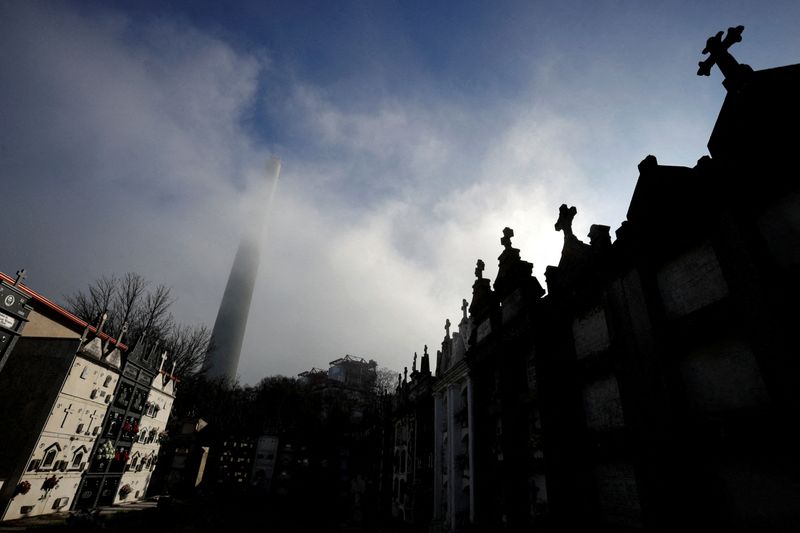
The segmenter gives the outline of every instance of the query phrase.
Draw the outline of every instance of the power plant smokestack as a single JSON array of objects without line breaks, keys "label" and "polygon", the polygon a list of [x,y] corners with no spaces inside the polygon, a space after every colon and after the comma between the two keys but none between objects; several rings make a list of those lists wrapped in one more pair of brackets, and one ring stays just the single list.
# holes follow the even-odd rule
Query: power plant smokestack
[{"label": "power plant smokestack", "polygon": [[203,366],[207,378],[212,380],[222,378],[231,383],[235,382],[247,321],[248,315],[259,264],[260,252],[260,242],[264,227],[266,216],[276,189],[281,167],[281,160],[273,156],[268,163],[266,175],[268,182],[264,184],[257,206],[261,213],[251,219],[252,223],[245,229],[237,251],[218,312],[212,333],[212,340]]}]

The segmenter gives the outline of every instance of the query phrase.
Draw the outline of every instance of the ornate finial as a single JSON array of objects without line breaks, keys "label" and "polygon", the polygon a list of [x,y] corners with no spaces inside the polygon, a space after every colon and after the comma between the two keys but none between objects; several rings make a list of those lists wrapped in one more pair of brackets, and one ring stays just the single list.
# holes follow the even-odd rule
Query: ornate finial
[{"label": "ornate finial", "polygon": [[716,64],[725,78],[723,85],[728,89],[736,89],[744,79],[742,78],[753,71],[749,66],[738,63],[728,50],[732,45],[742,40],[741,35],[745,27],[740,25],[734,28],[729,26],[726,36],[722,39],[723,32],[721,31],[707,40],[706,46],[701,53],[710,55],[705,60],[698,63],[697,75],[704,76],[709,76],[712,67]]},{"label": "ornate finial", "polygon": [[412,365],[412,374],[417,371],[416,370],[417,358],[418,357],[417,352],[414,352],[414,355]]},{"label": "ornate finial", "polygon": [[428,347],[426,343],[424,346],[424,351],[423,355],[426,356],[428,356]]},{"label": "ornate finial", "polygon": [[445,325],[444,327],[446,332],[446,336],[449,340],[450,336],[450,331],[451,323],[449,319],[446,319]]},{"label": "ornate finial", "polygon": [[562,204],[559,209],[559,217],[555,225],[555,231],[564,231],[565,238],[573,236],[572,226],[572,222],[577,213],[577,209],[574,206],[569,208],[566,204]]},{"label": "ornate finial", "polygon": [[402,374],[398,373],[398,380],[397,387],[400,388],[402,381]]},{"label": "ornate finial", "polygon": [[21,269],[16,272],[16,278],[13,285],[18,286],[20,282],[26,278],[27,276],[25,269]]},{"label": "ornate finial", "polygon": [[512,228],[507,227],[503,229],[503,236],[500,241],[506,250],[510,249],[512,245],[511,241],[511,237],[514,237],[514,232]]},{"label": "ornate finial", "polygon": [[159,368],[159,373],[161,373],[163,369],[164,363],[166,362],[167,356],[167,352],[168,351],[164,350],[161,356],[161,362]]},{"label": "ornate finial", "polygon": [[406,382],[407,382],[408,368],[406,367],[408,366],[404,367],[404,374],[403,381]]},{"label": "ornate finial", "polygon": [[477,279],[483,279],[483,273],[485,266],[484,262],[480,259],[478,259],[476,264],[475,273]]},{"label": "ornate finial", "polygon": [[468,303],[466,299],[462,299],[462,304],[461,308],[464,321],[465,319],[466,321],[467,317]]}]

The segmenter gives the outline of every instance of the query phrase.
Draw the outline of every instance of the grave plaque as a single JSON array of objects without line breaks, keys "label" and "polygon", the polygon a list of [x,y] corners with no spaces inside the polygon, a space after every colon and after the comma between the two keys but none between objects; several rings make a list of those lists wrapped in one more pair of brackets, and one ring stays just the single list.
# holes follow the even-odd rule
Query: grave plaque
[{"label": "grave plaque", "polygon": [[681,362],[680,367],[688,402],[701,412],[714,412],[763,405],[769,401],[764,381],[753,353],[748,344],[738,340],[726,340],[693,348]]},{"label": "grave plaque", "polygon": [[595,468],[595,474],[599,505],[601,514],[604,521],[609,524],[636,527],[642,527],[641,508],[633,465],[624,463],[598,464]]},{"label": "grave plaque", "polygon": [[593,309],[584,315],[575,319],[572,326],[575,348],[578,359],[581,359],[591,355],[604,352],[609,348],[610,344],[609,334],[604,309],[599,307]]},{"label": "grave plaque", "polygon": [[[4,281],[0,281],[0,371],[10,356],[17,338],[21,333],[27,321],[27,317],[32,309],[28,304],[28,295],[15,285],[8,284]],[[23,270],[18,275],[17,283],[25,275]]]},{"label": "grave plaque", "polygon": [[523,301],[522,295],[520,289],[517,289],[506,298],[503,300],[501,309],[502,313],[502,319],[504,324],[516,316],[520,311],[522,309]]},{"label": "grave plaque", "polygon": [[583,388],[583,401],[587,427],[593,430],[606,430],[625,426],[618,384],[616,376],[610,375],[588,384]]},{"label": "grave plaque", "polygon": [[663,265],[657,274],[657,282],[665,310],[669,318],[677,318],[691,313],[725,297],[728,293],[728,287],[719,264],[716,254],[708,242]]}]

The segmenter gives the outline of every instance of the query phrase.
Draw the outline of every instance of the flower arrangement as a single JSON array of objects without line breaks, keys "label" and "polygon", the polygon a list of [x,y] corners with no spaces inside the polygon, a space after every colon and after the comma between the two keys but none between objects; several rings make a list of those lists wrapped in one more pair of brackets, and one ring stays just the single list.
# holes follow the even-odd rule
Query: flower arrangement
[{"label": "flower arrangement", "polygon": [[57,477],[54,475],[45,479],[42,486],[42,490],[49,491],[57,487],[61,477]]},{"label": "flower arrangement", "polygon": [[122,451],[116,451],[114,454],[114,460],[119,461],[127,462],[129,458],[129,453],[126,449]]},{"label": "flower arrangement", "polygon": [[114,446],[111,441],[107,441],[102,445],[101,445],[96,454],[96,458],[100,460],[107,460],[115,457],[115,450]]},{"label": "flower arrangement", "polygon": [[119,493],[122,498],[124,498],[129,494],[132,492],[132,487],[128,484],[124,484],[120,489]]},{"label": "flower arrangement", "polygon": [[31,489],[31,485],[29,481],[21,481],[17,486],[15,489],[15,495],[20,494],[24,495],[28,493]]},{"label": "flower arrangement", "polygon": [[128,421],[125,421],[122,426],[122,432],[126,434],[134,434],[134,435],[138,433],[140,429],[139,423],[135,420],[132,424]]}]

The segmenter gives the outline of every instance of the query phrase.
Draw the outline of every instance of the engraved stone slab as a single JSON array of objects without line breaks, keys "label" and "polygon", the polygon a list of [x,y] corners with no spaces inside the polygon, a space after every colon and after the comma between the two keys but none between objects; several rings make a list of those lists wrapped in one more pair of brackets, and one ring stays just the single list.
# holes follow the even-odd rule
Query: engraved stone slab
[{"label": "engraved stone slab", "polygon": [[610,345],[610,341],[604,308],[598,307],[593,309],[581,317],[576,318],[573,322],[572,326],[575,348],[578,359],[581,359],[587,356],[606,351]]},{"label": "engraved stone slab", "polygon": [[516,316],[522,308],[523,301],[520,289],[517,289],[506,298],[503,300],[501,309],[502,311],[502,320],[504,324]]},{"label": "engraved stone slab", "polygon": [[641,527],[642,523],[641,514],[641,507],[633,465],[624,463],[598,464],[595,468],[595,475],[598,494],[598,501],[602,517],[605,522],[611,524],[636,527]]},{"label": "engraved stone slab", "polygon": [[583,390],[583,401],[587,427],[593,430],[603,430],[624,427],[624,419],[618,384],[615,376],[609,375],[585,386]]},{"label": "engraved stone slab", "polygon": [[747,343],[737,340],[724,340],[692,350],[680,364],[680,369],[689,403],[702,412],[716,412],[733,409],[763,405],[769,401],[765,384],[752,351]]},{"label": "engraved stone slab", "polygon": [[729,291],[716,255],[710,244],[706,243],[669,262],[657,272],[657,281],[662,300],[668,317],[675,318],[689,314],[725,297]]}]

